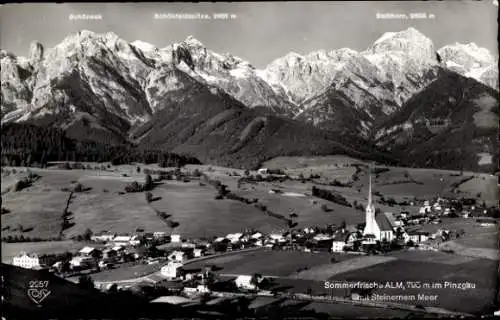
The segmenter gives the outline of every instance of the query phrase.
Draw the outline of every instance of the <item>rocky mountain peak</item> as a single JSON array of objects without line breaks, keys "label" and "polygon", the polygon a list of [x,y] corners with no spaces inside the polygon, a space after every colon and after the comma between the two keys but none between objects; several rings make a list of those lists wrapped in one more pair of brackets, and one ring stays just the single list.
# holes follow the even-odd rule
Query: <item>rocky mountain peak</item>
[{"label": "rocky mountain peak", "polygon": [[388,32],[384,34],[377,40],[374,43],[367,51],[375,54],[391,52],[399,52],[418,60],[435,60],[435,51],[433,42],[423,34],[411,26],[410,28],[399,32]]},{"label": "rocky mountain peak", "polygon": [[31,43],[30,48],[29,56],[29,60],[32,65],[37,65],[43,60],[44,54],[44,48],[42,44],[36,41],[35,41]]},{"label": "rocky mountain peak", "polygon": [[205,47],[202,42],[195,38],[194,36],[190,35],[189,35],[181,44],[191,49],[201,49],[205,48]]}]

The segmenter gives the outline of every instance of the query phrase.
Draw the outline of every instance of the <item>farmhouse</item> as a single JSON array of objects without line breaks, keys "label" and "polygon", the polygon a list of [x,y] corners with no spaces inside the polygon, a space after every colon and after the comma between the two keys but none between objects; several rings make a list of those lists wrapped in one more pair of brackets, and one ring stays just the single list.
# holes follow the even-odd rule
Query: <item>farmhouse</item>
[{"label": "farmhouse", "polygon": [[273,233],[269,235],[270,240],[275,243],[285,242],[286,240],[286,239],[283,234],[279,233]]},{"label": "farmhouse", "polygon": [[344,248],[346,244],[346,240],[347,236],[341,233],[338,233],[333,240],[332,243],[331,251],[334,252],[343,252]]},{"label": "farmhouse", "polygon": [[261,239],[263,236],[263,234],[259,232],[256,232],[251,235],[250,236],[251,239]]},{"label": "farmhouse", "polygon": [[134,236],[116,236],[112,241],[115,245],[116,246],[123,246],[134,245],[138,245],[140,244],[140,240],[139,240],[137,235],[132,235]]},{"label": "farmhouse", "polygon": [[185,252],[181,251],[174,251],[168,256],[168,260],[174,261],[177,262],[182,262],[186,260],[187,259],[187,255]]},{"label": "farmhouse", "polygon": [[93,235],[91,236],[91,240],[97,242],[105,242],[112,241],[115,237],[116,236],[115,234],[107,233],[103,233],[99,235]]},{"label": "farmhouse", "polygon": [[97,258],[101,256],[101,251],[96,249],[95,248],[86,246],[79,251],[80,256],[87,257]]},{"label": "farmhouse", "polygon": [[234,234],[230,234],[226,235],[226,239],[227,239],[233,244],[238,243],[241,239],[243,236],[243,234],[241,233],[232,233]]},{"label": "farmhouse", "polygon": [[[235,280],[236,287],[242,289],[249,290],[253,290],[257,289],[257,287],[253,281],[252,278],[254,278],[250,275],[239,275]],[[258,278],[256,279],[258,283],[262,281],[262,278]]]},{"label": "farmhouse", "polygon": [[12,265],[28,269],[39,269],[45,267],[46,263],[46,259],[35,254],[28,254],[25,252],[21,252],[21,253],[13,258],[13,260]]},{"label": "farmhouse", "polygon": [[161,239],[165,237],[166,237],[166,233],[164,232],[154,232],[153,234],[153,238],[156,239]]},{"label": "farmhouse", "polygon": [[408,234],[408,241],[410,240],[415,243],[418,243],[427,241],[429,238],[429,232],[417,231],[409,231]]},{"label": "farmhouse", "polygon": [[193,251],[193,256],[195,257],[199,257],[203,256],[203,249],[199,248],[195,248]]},{"label": "farmhouse", "polygon": [[170,261],[167,265],[166,265],[161,268],[161,274],[168,279],[175,279],[181,276],[182,276],[182,268],[183,264],[179,262]]},{"label": "farmhouse", "polygon": [[70,259],[70,266],[74,268],[75,267],[86,268],[90,268],[96,265],[97,264],[95,259],[93,257],[87,256],[76,256],[78,257],[73,257],[71,261]]},{"label": "farmhouse", "polygon": [[172,234],[170,237],[172,243],[177,243],[181,242],[181,236],[178,234]]}]

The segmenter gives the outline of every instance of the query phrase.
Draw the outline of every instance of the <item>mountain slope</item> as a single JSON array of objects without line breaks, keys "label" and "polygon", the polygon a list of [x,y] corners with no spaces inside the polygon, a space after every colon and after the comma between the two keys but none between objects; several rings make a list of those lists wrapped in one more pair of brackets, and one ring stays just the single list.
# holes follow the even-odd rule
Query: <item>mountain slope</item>
[{"label": "mountain slope", "polygon": [[441,69],[435,81],[404,104],[400,111],[376,128],[374,138],[378,145],[386,148],[401,158],[403,162],[412,166],[475,170],[489,172],[495,170],[498,157],[497,138],[499,118],[498,92],[473,79],[467,78],[451,71]]},{"label": "mountain slope", "polygon": [[[160,147],[178,153],[192,154],[203,162],[213,163],[235,167],[256,167],[263,161],[279,155],[308,155],[347,154],[357,157],[375,159],[381,161],[389,161],[384,154],[367,146],[366,141],[356,146],[347,147],[343,142],[349,142],[344,138],[299,122],[263,113],[257,110],[249,109],[223,91],[192,82],[187,93],[181,93],[175,100],[171,95],[162,106],[162,111],[158,112],[153,120],[135,129],[132,137],[143,147]],[[189,76],[185,75],[185,82],[189,81]]]}]

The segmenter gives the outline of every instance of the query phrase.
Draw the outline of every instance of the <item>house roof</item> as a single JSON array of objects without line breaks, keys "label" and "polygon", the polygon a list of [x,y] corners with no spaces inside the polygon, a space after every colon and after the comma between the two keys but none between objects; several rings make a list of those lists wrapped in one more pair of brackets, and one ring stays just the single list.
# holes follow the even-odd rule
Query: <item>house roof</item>
[{"label": "house roof", "polygon": [[162,296],[151,301],[151,303],[160,303],[179,304],[184,304],[191,301],[190,300],[184,297],[178,296]]},{"label": "house roof", "polygon": [[95,248],[86,246],[87,247],[82,248],[79,252],[84,254],[88,254],[95,250]]},{"label": "house roof", "polygon": [[338,233],[337,233],[333,239],[333,241],[339,241],[346,242],[348,236],[347,232],[346,234]]},{"label": "house roof", "polygon": [[112,240],[115,241],[129,241],[133,238],[130,236],[117,236]]},{"label": "house roof", "polygon": [[21,252],[15,257],[21,257],[26,256],[32,258],[38,258],[38,255],[36,254],[29,254],[25,252]]},{"label": "house roof", "polygon": [[393,229],[392,225],[386,214],[382,213],[378,213],[377,215],[376,213],[375,219],[377,223],[380,230],[383,231],[392,231]]}]

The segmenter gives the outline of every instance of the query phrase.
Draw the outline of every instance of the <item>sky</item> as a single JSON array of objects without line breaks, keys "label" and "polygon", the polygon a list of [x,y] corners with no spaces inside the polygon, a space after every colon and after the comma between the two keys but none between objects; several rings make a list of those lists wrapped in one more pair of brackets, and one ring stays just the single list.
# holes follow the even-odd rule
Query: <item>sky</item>
[{"label": "sky", "polygon": [[[55,46],[71,33],[85,29],[97,32],[113,32],[126,41],[141,40],[162,48],[192,35],[213,51],[220,53],[229,52],[250,62],[258,68],[263,68],[273,60],[292,51],[303,55],[320,49],[331,50],[346,47],[356,50],[364,50],[384,33],[400,31],[412,26],[433,40],[436,48],[457,42],[473,42],[497,55],[498,4],[497,0],[469,1],[453,1],[440,1],[316,2],[178,3],[155,3],[37,4],[7,4],[0,7],[0,48],[22,56],[28,56],[31,42],[37,40],[47,48]],[[406,14],[408,18],[412,14],[425,13],[428,19],[379,19],[382,14]],[[168,14],[205,14],[213,19],[168,19]],[[229,13],[229,19],[215,19],[214,14]],[[86,20],[70,19],[76,15],[86,15]]]}]

